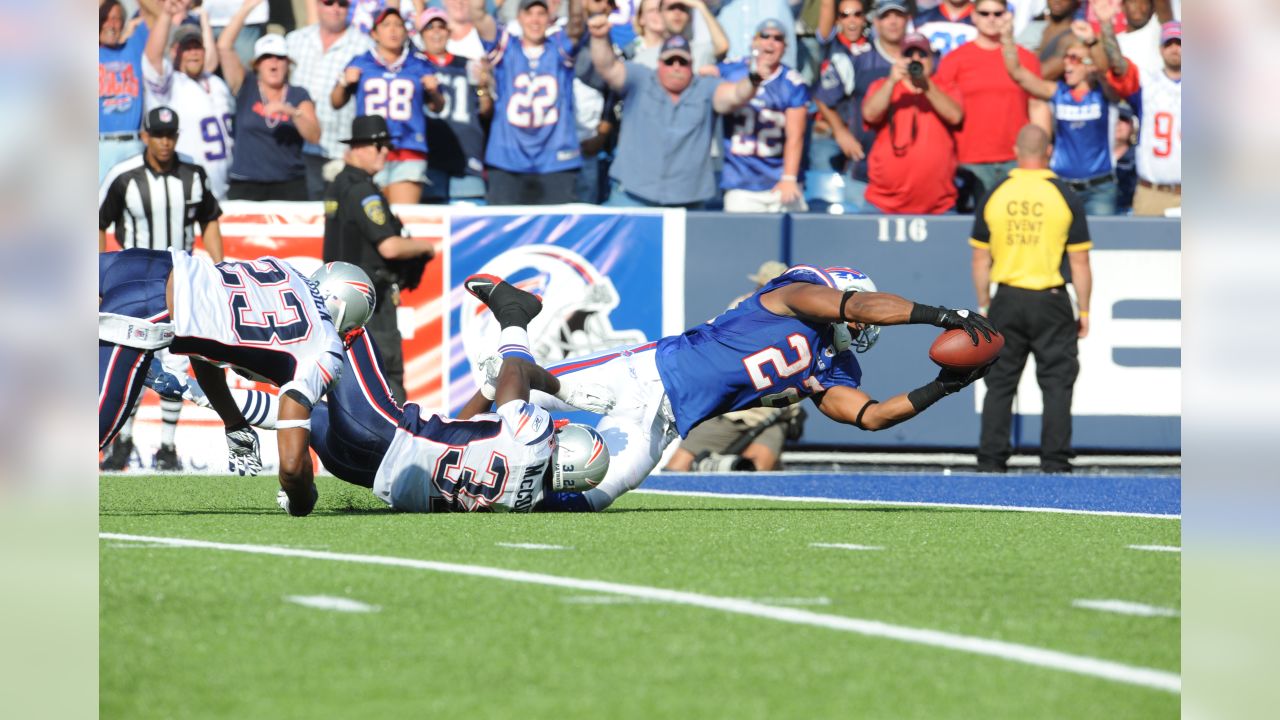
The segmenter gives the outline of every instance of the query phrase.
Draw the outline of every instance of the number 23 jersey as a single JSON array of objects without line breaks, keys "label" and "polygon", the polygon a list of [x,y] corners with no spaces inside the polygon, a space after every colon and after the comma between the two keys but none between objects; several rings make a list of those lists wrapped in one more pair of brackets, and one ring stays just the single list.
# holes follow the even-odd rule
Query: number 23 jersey
[{"label": "number 23 jersey", "polygon": [[833,343],[833,329],[830,324],[805,322],[797,318],[777,315],[761,306],[761,295],[795,282],[822,284],[820,274],[799,266],[774,279],[738,305],[709,322],[658,341],[657,366],[682,438],[692,427],[713,416],[754,406],[786,406],[837,385],[859,388],[862,372],[851,348],[837,353]]},{"label": "number 23 jersey", "polygon": [[173,353],[200,356],[212,361],[232,365],[280,387],[282,393],[294,388],[314,405],[340,376],[343,360],[343,345],[321,300],[305,276],[279,258],[264,257],[254,261],[213,263],[205,258],[173,250],[173,316],[175,339],[170,349]]}]

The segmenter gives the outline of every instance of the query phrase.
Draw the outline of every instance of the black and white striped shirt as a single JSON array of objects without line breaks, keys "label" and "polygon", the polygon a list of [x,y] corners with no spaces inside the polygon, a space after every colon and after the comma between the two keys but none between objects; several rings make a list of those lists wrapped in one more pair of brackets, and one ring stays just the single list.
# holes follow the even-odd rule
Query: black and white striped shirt
[{"label": "black and white striped shirt", "polygon": [[114,225],[117,242],[124,248],[136,247],[163,250],[173,246],[191,252],[194,242],[194,223],[203,225],[221,216],[220,206],[210,189],[204,168],[178,159],[170,172],[158,173],[144,162],[145,152],[113,166],[100,187],[99,200],[99,228],[104,231]]}]

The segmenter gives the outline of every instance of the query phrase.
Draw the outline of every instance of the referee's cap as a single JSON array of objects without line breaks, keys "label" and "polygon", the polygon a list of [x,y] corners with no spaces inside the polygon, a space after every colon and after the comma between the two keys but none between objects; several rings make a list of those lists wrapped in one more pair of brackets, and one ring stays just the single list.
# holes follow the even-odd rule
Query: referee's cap
[{"label": "referee's cap", "polygon": [[179,121],[177,113],[172,109],[166,106],[161,106],[152,109],[146,116],[144,124],[144,130],[153,135],[176,134],[179,129]]},{"label": "referee's cap", "polygon": [[381,142],[390,144],[391,138],[385,118],[380,115],[363,115],[352,119],[352,137],[339,141],[346,144],[369,143]]}]

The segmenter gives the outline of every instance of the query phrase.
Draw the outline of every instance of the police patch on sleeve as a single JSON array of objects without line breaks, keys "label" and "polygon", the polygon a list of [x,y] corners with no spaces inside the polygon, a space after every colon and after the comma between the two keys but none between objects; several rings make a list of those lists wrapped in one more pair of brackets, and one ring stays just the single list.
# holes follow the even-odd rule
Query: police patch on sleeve
[{"label": "police patch on sleeve", "polygon": [[380,225],[386,225],[387,219],[386,211],[383,205],[382,198],[378,195],[372,195],[365,198],[361,201],[362,207],[368,218],[374,223]]}]

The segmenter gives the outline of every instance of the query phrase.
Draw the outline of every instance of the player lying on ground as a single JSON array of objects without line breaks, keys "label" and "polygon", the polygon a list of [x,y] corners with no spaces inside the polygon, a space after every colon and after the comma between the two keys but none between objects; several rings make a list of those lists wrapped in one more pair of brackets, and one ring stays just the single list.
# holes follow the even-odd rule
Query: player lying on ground
[{"label": "player lying on ground", "polygon": [[[974,343],[989,342],[994,327],[978,313],[917,304],[896,295],[878,292],[868,276],[847,267],[821,268],[794,266],[731,310],[678,336],[563,362],[547,369],[562,381],[568,377],[603,388],[616,404],[597,426],[612,454],[608,473],[600,486],[579,494],[551,496],[542,509],[569,511],[599,511],[609,506],[620,495],[640,485],[657,464],[667,444],[704,420],[730,411],[759,406],[783,407],[809,397],[828,418],[866,430],[884,430],[908,419],[980,378],[990,366],[965,374],[943,370],[936,379],[912,391],[878,402],[861,389],[862,373],[854,354],[872,347],[882,325],[923,324],[967,331]],[[534,392],[533,402],[553,410],[571,409],[563,404]]]},{"label": "player lying on ground", "polygon": [[[528,348],[526,325],[542,308],[534,296],[487,276],[468,279],[466,287],[494,310],[502,325],[502,360],[493,387],[476,393],[455,419],[422,410],[415,402],[399,407],[389,393],[372,338],[361,332],[346,351],[341,377],[324,401],[313,407],[310,442],[325,468],[344,481],[368,488],[394,509],[411,512],[434,512],[492,510],[531,511],[549,491],[572,491],[599,483],[608,467],[610,457],[598,433],[586,425],[569,424],[559,428],[546,411],[528,402],[531,389],[576,401],[584,395],[564,393],[558,380],[534,363]],[[276,396],[258,391],[235,392],[250,421],[268,430],[275,425]],[[152,378],[158,393],[179,393],[202,404],[198,384],[176,387],[177,379],[160,375]],[[288,494],[280,493],[277,503],[292,514],[296,514]],[[493,403],[486,391],[497,401],[497,412],[489,412]],[[608,410],[598,404],[587,409]]]},{"label": "player lying on ground", "polygon": [[209,402],[226,425],[230,469],[253,476],[261,469],[257,437],[228,391],[223,364],[281,388],[278,429],[280,486],[299,515],[309,512],[317,497],[308,445],[311,409],[331,387],[342,368],[343,337],[359,329],[372,313],[375,300],[370,281],[361,269],[346,263],[330,263],[316,272],[314,283],[279,258],[264,257],[255,261],[217,263],[179,251],[127,250],[99,255],[99,448],[106,448],[139,397],[154,351],[167,346],[172,353],[191,356],[191,365]]}]

